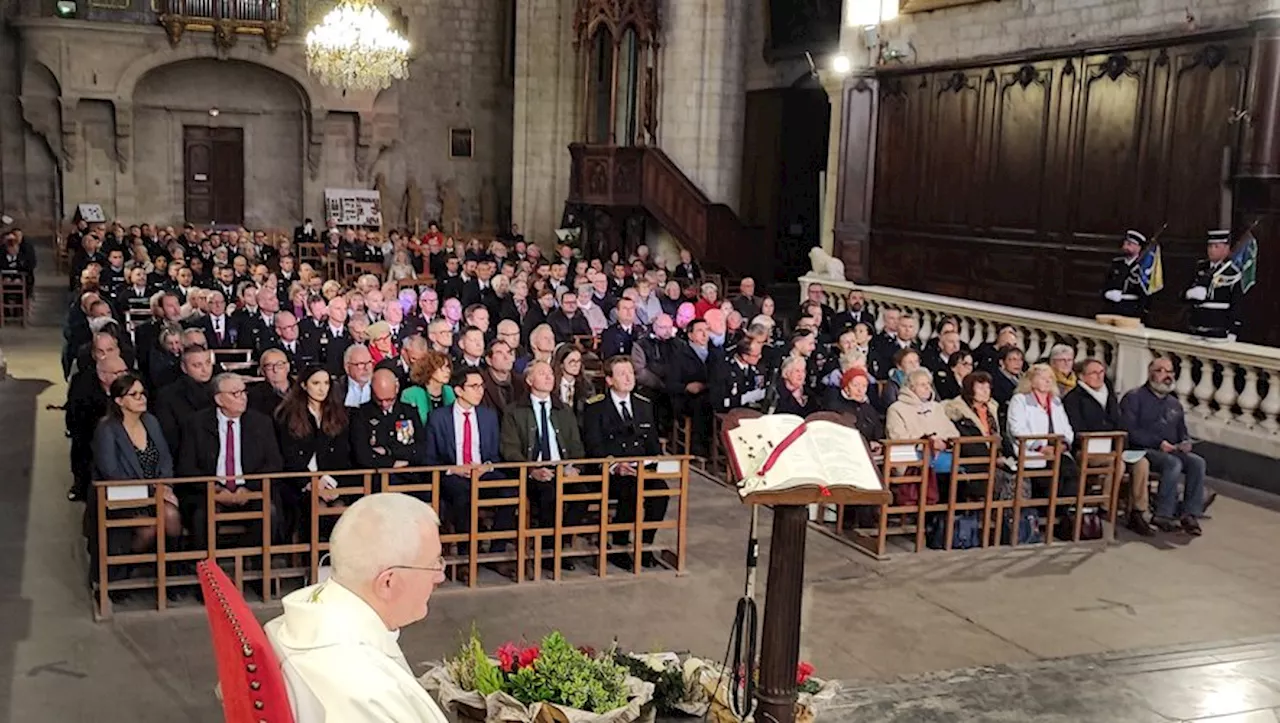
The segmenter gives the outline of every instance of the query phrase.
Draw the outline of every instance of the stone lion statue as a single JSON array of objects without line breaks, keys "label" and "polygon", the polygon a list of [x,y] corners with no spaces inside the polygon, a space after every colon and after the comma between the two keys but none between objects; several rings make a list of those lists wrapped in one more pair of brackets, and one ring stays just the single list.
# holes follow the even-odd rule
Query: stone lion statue
[{"label": "stone lion statue", "polygon": [[816,277],[842,280],[846,280],[844,265],[842,261],[833,257],[819,246],[815,246],[809,250],[809,257],[812,266],[811,275]]}]

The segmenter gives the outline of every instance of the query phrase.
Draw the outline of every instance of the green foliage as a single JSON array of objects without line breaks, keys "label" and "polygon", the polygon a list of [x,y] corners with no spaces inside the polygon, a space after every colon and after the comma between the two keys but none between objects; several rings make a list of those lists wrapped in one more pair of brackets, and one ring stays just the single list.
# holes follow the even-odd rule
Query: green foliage
[{"label": "green foliage", "polygon": [[626,668],[614,662],[612,653],[593,659],[573,646],[558,632],[552,632],[541,641],[539,657],[533,664],[507,676],[505,690],[522,703],[548,702],[596,713],[604,713],[626,705],[628,696],[625,684]]},{"label": "green foliage", "polygon": [[477,629],[473,626],[470,636],[463,641],[456,657],[447,662],[447,667],[459,686],[465,690],[474,690],[484,695],[489,695],[502,689],[503,683],[502,674],[490,659],[485,651]]},{"label": "green foliage", "polygon": [[683,671],[678,665],[667,665],[661,672],[644,661],[627,654],[614,652],[614,661],[625,667],[630,675],[654,685],[653,701],[658,715],[664,717],[679,717],[686,714],[674,707],[686,698],[686,692]]}]

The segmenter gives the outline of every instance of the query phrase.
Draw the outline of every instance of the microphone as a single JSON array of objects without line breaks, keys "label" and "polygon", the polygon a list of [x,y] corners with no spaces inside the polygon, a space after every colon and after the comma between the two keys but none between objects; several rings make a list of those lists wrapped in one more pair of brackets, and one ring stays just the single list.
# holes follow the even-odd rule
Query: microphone
[{"label": "microphone", "polygon": [[765,404],[766,414],[774,414],[779,403],[780,397],[779,384],[782,364],[778,363],[772,373],[770,379],[766,386],[765,399]]}]

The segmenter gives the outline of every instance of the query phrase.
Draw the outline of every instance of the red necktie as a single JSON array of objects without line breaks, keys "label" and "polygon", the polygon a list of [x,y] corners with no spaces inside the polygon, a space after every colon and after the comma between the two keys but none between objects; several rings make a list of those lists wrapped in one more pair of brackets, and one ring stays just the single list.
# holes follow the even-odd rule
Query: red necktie
[{"label": "red necktie", "polygon": [[225,469],[224,474],[232,479],[227,480],[226,486],[233,492],[237,489],[239,480],[235,479],[236,471],[235,426],[233,420],[228,420],[226,425],[225,460]]},{"label": "red necktie", "polygon": [[472,443],[473,439],[470,419],[471,411],[464,411],[463,414],[464,419],[462,464],[467,465],[473,464],[472,447]]}]

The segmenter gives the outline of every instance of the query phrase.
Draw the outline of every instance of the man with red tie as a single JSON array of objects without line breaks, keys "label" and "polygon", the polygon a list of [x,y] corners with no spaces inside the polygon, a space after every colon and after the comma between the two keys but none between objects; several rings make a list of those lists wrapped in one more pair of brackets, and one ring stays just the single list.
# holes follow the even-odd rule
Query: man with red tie
[{"label": "man with red tie", "polygon": [[[178,476],[222,477],[215,485],[214,499],[220,511],[253,511],[261,509],[261,502],[248,499],[248,493],[262,491],[262,480],[242,477],[281,471],[283,465],[271,420],[266,415],[248,408],[244,378],[234,373],[223,373],[213,378],[214,407],[202,410],[187,419],[181,438],[181,450],[177,462]],[[182,508],[189,511],[193,536],[200,547],[205,544],[207,529],[206,491],[203,485],[180,485]],[[260,544],[262,535],[259,522],[244,523],[245,531],[240,537],[243,544]],[[279,512],[279,505],[273,505],[273,510]],[[279,525],[273,524],[272,529],[280,529]]]},{"label": "man with red tie", "polygon": [[[484,395],[484,380],[480,370],[459,365],[450,381],[456,397],[455,403],[435,409],[427,419],[426,439],[428,465],[451,467],[441,481],[442,518],[451,523],[454,533],[470,532],[471,472],[479,466],[501,462],[499,417],[494,409],[481,405]],[[511,506],[495,507],[495,530],[510,530],[515,528],[516,507]],[[484,491],[483,496],[515,497],[518,492],[515,487]],[[506,549],[507,541],[493,541],[491,551],[500,552]],[[482,475],[481,479],[502,478],[499,473],[491,471]],[[467,547],[465,543],[459,548],[465,553]]]}]

